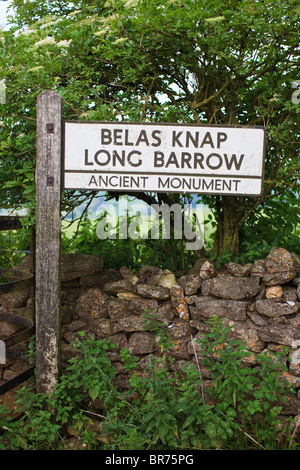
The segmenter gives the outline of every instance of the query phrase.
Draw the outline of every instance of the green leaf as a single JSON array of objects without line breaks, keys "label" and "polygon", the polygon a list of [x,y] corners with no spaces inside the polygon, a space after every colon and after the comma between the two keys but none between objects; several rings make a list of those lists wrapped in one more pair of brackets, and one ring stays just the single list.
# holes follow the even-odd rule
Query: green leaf
[{"label": "green leaf", "polygon": [[214,424],[212,423],[205,423],[204,427],[205,433],[211,438],[209,439],[213,439],[217,437],[217,430]]},{"label": "green leaf", "polygon": [[89,388],[89,394],[92,400],[95,400],[98,396],[99,392],[99,388],[96,386]]},{"label": "green leaf", "polygon": [[187,428],[191,424],[196,420],[196,416],[192,415],[190,415],[185,421],[182,426],[183,429]]}]

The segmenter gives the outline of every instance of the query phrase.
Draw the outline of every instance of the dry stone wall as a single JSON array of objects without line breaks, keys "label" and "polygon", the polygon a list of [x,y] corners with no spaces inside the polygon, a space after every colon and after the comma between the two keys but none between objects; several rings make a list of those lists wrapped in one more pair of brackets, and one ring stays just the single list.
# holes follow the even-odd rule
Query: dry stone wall
[{"label": "dry stone wall", "polygon": [[[276,352],[284,346],[288,348],[287,362],[289,370],[285,377],[297,392],[289,396],[283,410],[285,414],[297,415],[300,411],[300,291],[299,260],[297,256],[282,248],[274,247],[266,258],[244,266],[229,262],[220,273],[209,260],[198,260],[194,267],[190,272],[180,276],[154,266],[143,266],[137,275],[125,267],[118,272],[94,273],[64,282],[62,292],[62,351],[64,362],[73,356],[72,343],[82,329],[88,335],[96,339],[107,338],[119,348],[111,350],[110,357],[116,369],[116,383],[121,390],[127,387],[128,377],[121,363],[118,350],[127,347],[133,355],[139,359],[137,368],[143,369],[149,355],[159,355],[159,348],[154,340],[154,334],[145,330],[142,314],[146,311],[151,313],[163,323],[172,336],[174,345],[168,352],[175,359],[173,367],[180,369],[186,361],[195,362],[194,340],[199,338],[209,330],[207,321],[215,315],[222,316],[225,325],[231,327],[229,338],[242,340],[255,359],[255,355],[265,350]],[[209,371],[203,371],[203,376],[209,380]]]},{"label": "dry stone wall", "polygon": [[[299,257],[282,248],[274,247],[266,258],[243,266],[230,262],[219,272],[210,260],[199,259],[191,271],[178,276],[169,271],[151,266],[143,266],[138,274],[124,267],[118,271],[105,271],[101,260],[98,256],[78,255],[62,255],[62,359],[64,366],[74,354],[72,343],[83,330],[87,336],[97,339],[107,338],[118,347],[108,352],[116,373],[116,385],[121,390],[128,386],[128,377],[120,358],[120,349],[127,348],[138,360],[137,369],[143,370],[150,354],[159,355],[160,351],[153,333],[146,331],[142,314],[147,311],[149,316],[155,315],[170,333],[174,343],[168,354],[175,359],[172,367],[180,369],[186,361],[195,362],[195,341],[209,330],[208,320],[215,315],[222,316],[225,325],[231,327],[229,338],[242,340],[251,353],[255,367],[255,355],[267,349],[271,354],[284,346],[288,348],[287,360],[288,370],[284,376],[295,390],[295,394],[287,394],[288,401],[283,405],[283,414],[296,416],[300,414],[300,282]],[[10,294],[0,296],[0,310],[26,316],[31,315],[33,299],[27,291],[16,295]],[[0,327],[0,338],[10,333],[15,326],[3,323]],[[209,371],[203,369],[202,376],[209,381]],[[26,258],[22,264],[26,268]]]}]

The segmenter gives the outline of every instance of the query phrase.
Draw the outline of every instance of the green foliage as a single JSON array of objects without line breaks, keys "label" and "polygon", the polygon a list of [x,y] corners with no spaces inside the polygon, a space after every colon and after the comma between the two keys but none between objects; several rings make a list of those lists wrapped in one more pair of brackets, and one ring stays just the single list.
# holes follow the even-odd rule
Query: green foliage
[{"label": "green foliage", "polygon": [[[219,416],[223,416],[229,420],[228,425],[231,430],[237,429],[241,438],[239,424],[240,422],[244,431],[248,430],[253,438],[262,446],[273,448],[277,448],[278,428],[280,423],[279,416],[281,409],[280,403],[285,401],[285,395],[288,384],[281,379],[281,372],[287,370],[285,362],[287,351],[284,350],[280,353],[271,355],[264,351],[254,357],[245,347],[242,341],[236,340],[228,341],[230,327],[224,328],[223,322],[216,317],[209,322],[213,327],[211,332],[206,335],[199,341],[201,350],[204,357],[202,363],[211,373],[212,382],[213,386],[208,390],[208,394],[215,404],[215,411]],[[220,439],[224,436],[222,425]],[[232,420],[232,428],[229,425]]]},{"label": "green foliage", "polygon": [[[82,333],[74,343],[76,353],[61,377],[51,397],[40,394],[24,387],[18,393],[17,409],[18,419],[13,419],[11,411],[0,406],[0,449],[48,450],[63,449],[70,429],[90,449],[113,449],[117,450],[160,449],[178,450],[183,449],[217,449],[221,450],[256,449],[278,450],[298,447],[292,443],[291,427],[288,422],[279,440],[279,414],[287,393],[291,393],[290,386],[281,379],[286,367],[286,351],[272,355],[262,352],[254,360],[241,341],[230,340],[230,328],[224,326],[222,319],[215,317],[208,321],[209,331],[196,341],[199,345],[199,356],[196,364],[188,362],[182,370],[177,370],[170,355],[166,357],[150,355],[143,370],[137,370],[137,359],[131,356],[127,347],[120,352],[123,366],[129,373],[129,390],[120,394],[114,385],[115,371],[107,354],[116,347],[106,340],[93,340]],[[146,328],[157,335],[158,342],[163,336],[163,327],[156,318],[151,317],[151,312],[145,312],[144,320]],[[98,399],[103,400],[104,415],[91,414],[102,419],[97,431],[88,416],[93,409],[93,403]],[[208,386],[202,377],[198,362],[212,374]],[[163,352],[169,351],[172,346],[167,335],[163,342]],[[102,435],[101,444],[97,438],[97,433]]]},{"label": "green foliage", "polygon": [[300,227],[299,198],[299,193],[295,192],[287,191],[283,197],[273,199],[264,204],[262,210],[254,214],[248,219],[241,232],[241,243],[240,258],[242,262],[248,262],[266,256],[273,246],[283,246],[288,250],[294,252],[300,255],[299,243]]},{"label": "green foliage", "polygon": [[30,230],[23,228],[23,229],[7,231],[0,231],[0,267],[5,269],[9,269],[14,266],[18,265],[21,261],[29,252],[31,248],[31,237]]},{"label": "green foliage", "polygon": [[76,340],[73,347],[79,352],[79,356],[70,360],[70,364],[62,376],[55,390],[51,396],[36,393],[32,390],[24,387],[17,393],[18,399],[16,403],[20,418],[14,421],[3,406],[0,411],[0,426],[5,433],[0,438],[0,445],[4,448],[8,448],[28,450],[43,450],[64,449],[65,425],[70,425],[76,435],[80,437],[82,441],[92,448],[95,444],[95,437],[90,430],[90,420],[81,409],[85,397],[95,400],[97,398],[104,398],[105,404],[115,401],[117,392],[112,383],[114,371],[107,356],[106,351],[115,347],[106,341],[93,341],[88,338],[83,341]]},{"label": "green foliage", "polygon": [[231,248],[226,248],[223,253],[224,254],[218,255],[211,254],[211,259],[214,263],[215,267],[219,270],[222,266],[232,260],[232,253],[230,249]]},{"label": "green foliage", "polygon": [[[97,235],[97,225],[106,218],[107,213],[105,212],[95,219],[90,218],[86,213],[78,225],[74,233],[70,234],[70,230],[63,225],[62,232],[62,252],[69,253],[95,254],[101,256],[104,262],[104,268],[109,269],[119,269],[124,265],[137,272],[143,264],[159,266],[165,269],[176,270],[182,270],[191,268],[196,258],[195,253],[186,249],[182,240],[151,239],[144,236],[140,236],[137,229],[137,234],[138,238],[132,238],[128,235],[126,239],[120,237],[120,226],[123,222],[121,216],[117,221],[116,227],[110,228],[106,227],[107,237],[103,240],[99,239]],[[138,228],[139,222],[139,215],[132,215],[128,214],[126,218],[126,234],[133,225]]]},{"label": "green foliage", "polygon": [[200,347],[203,363],[212,373],[212,387],[204,393],[201,376],[195,365],[189,364],[181,371],[171,373],[164,360],[151,358],[144,372],[136,372],[130,379],[131,389],[129,393],[134,395],[133,405],[138,414],[138,420],[134,420],[134,432],[132,426],[119,428],[110,414],[105,424],[105,430],[113,435],[113,449],[132,449],[134,441],[137,448],[158,449],[179,449],[196,448],[201,449],[252,448],[278,448],[278,431],[280,407],[276,401],[284,400],[285,389],[279,379],[280,373],[284,368],[281,356],[275,360],[264,354],[258,356],[258,368],[247,366],[247,359],[250,355],[241,342],[228,340],[229,329],[225,327],[219,319],[211,320],[211,332],[202,338]]},{"label": "green foliage", "polygon": [[[100,255],[104,262],[104,267],[108,269],[112,268],[119,269],[124,265],[136,269],[140,263],[142,244],[137,240],[129,238],[125,239],[119,238],[119,226],[120,222],[117,223],[116,230],[107,230],[107,238],[101,241],[97,235],[97,226],[106,216],[106,212],[100,216],[94,220],[85,215],[78,226],[75,234],[70,236],[67,231],[62,230],[62,252],[69,253],[93,254]],[[132,221],[133,217],[128,218],[128,224]]]},{"label": "green foliage", "polygon": [[[42,90],[51,89],[58,91],[64,100],[63,118],[69,119],[111,121],[199,123],[213,125],[265,126],[267,131],[264,191],[260,198],[232,196],[234,204],[236,221],[233,228],[241,229],[246,219],[264,207],[265,202],[296,188],[299,183],[299,159],[296,148],[299,105],[292,100],[293,86],[299,53],[299,12],[296,0],[281,2],[261,1],[254,4],[252,0],[220,2],[211,0],[163,0],[130,2],[121,0],[112,3],[103,1],[45,2],[38,0],[27,2],[13,0],[14,16],[10,30],[1,32],[0,49],[0,80],[6,81],[6,102],[1,104],[0,143],[0,179],[1,183],[0,206],[8,208],[25,206],[33,210],[29,223],[34,225],[36,138],[36,98]],[[221,234],[233,231],[222,219],[229,204],[227,197],[198,195],[215,211],[215,219]],[[62,197],[62,208],[68,214],[81,203],[78,192],[64,191]],[[181,200],[173,195],[140,193],[138,197],[146,201],[166,202],[170,205]],[[275,227],[280,228],[287,217],[281,211]],[[79,195],[91,199],[91,191]],[[215,254],[222,255],[223,248],[218,246]],[[163,242],[160,248],[171,256]],[[218,202],[220,210],[215,210]]]}]

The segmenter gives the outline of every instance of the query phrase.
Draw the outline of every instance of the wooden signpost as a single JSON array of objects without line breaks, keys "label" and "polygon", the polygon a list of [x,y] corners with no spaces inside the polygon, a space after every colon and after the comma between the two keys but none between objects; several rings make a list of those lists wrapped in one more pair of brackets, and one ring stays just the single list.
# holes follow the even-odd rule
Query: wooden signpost
[{"label": "wooden signpost", "polygon": [[261,127],[223,126],[207,126],[146,123],[113,123],[62,121],[62,100],[57,92],[45,91],[38,96],[37,119],[36,209],[36,381],[37,391],[50,394],[56,385],[59,374],[60,354],[60,239],[61,223],[60,206],[62,189],[110,191],[159,191],[168,192],[259,196],[263,188],[265,141],[265,129]]},{"label": "wooden signpost", "polygon": [[60,208],[61,196],[61,126],[62,99],[55,91],[44,91],[38,96],[37,109],[37,152],[36,175],[36,298],[36,384],[38,393],[52,393],[59,375],[60,337],[60,254],[61,220]]}]

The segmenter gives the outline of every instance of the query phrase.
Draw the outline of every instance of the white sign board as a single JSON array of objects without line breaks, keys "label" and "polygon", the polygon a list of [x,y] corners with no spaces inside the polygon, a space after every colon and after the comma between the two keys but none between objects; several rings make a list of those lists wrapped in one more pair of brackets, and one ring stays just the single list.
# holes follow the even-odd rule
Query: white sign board
[{"label": "white sign board", "polygon": [[146,123],[64,121],[63,188],[71,189],[130,192],[134,191],[153,192],[167,192],[209,194],[244,195],[259,196],[263,188],[265,141],[265,131],[263,127],[210,126]]}]

